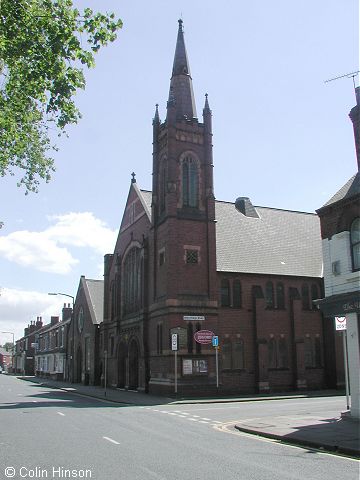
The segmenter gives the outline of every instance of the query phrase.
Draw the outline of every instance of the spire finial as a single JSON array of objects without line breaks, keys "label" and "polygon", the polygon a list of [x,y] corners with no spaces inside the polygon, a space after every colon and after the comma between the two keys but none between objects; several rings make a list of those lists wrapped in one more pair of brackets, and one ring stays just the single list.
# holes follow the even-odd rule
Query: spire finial
[{"label": "spire finial", "polygon": [[206,92],[205,97],[204,113],[205,112],[211,112],[209,105],[208,99],[208,95]]},{"label": "spire finial", "polygon": [[156,104],[156,108],[155,113],[153,120],[153,125],[159,124],[160,122],[159,112],[158,109],[159,106],[160,105]]},{"label": "spire finial", "polygon": [[132,181],[132,183],[136,183],[136,177],[135,179],[136,175],[133,171],[131,175],[132,177],[131,183]]},{"label": "spire finial", "polygon": [[179,30],[182,31],[183,31],[183,21],[181,17],[178,21],[179,25]]}]

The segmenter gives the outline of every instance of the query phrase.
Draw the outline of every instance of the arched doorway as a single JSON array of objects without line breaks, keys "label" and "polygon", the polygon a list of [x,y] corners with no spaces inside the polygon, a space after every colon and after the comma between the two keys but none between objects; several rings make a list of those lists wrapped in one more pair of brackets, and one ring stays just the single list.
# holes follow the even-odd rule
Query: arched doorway
[{"label": "arched doorway", "polygon": [[139,350],[137,340],[133,339],[130,344],[129,349],[129,389],[137,389],[139,382]]},{"label": "arched doorway", "polygon": [[118,387],[123,389],[126,385],[126,368],[127,350],[126,346],[124,343],[120,343],[118,349]]}]

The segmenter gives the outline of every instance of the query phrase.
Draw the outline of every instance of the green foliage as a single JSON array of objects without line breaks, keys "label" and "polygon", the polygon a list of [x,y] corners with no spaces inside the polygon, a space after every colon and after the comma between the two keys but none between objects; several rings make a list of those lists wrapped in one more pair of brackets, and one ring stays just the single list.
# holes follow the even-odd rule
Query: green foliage
[{"label": "green foliage", "polygon": [[72,0],[0,0],[0,175],[13,174],[20,169],[22,177],[18,185],[24,185],[27,191],[36,191],[41,180],[49,181],[54,168],[54,162],[50,155],[57,148],[52,143],[53,132],[60,136],[65,133],[66,126],[77,122],[81,116],[73,98],[77,90],[85,88],[84,68],[95,67],[94,54],[103,46],[116,39],[118,30],[122,27],[122,22],[112,14],[95,13],[87,7],[81,14],[73,5]]}]

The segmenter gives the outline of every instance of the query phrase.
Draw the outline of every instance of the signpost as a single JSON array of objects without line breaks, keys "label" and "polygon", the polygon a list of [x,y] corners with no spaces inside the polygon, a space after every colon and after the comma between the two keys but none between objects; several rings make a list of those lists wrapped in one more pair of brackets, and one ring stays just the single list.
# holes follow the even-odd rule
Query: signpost
[{"label": "signpost", "polygon": [[335,327],[336,331],[341,331],[342,333],[343,340],[344,362],[345,380],[346,394],[347,410],[351,409],[350,408],[349,395],[349,379],[348,364],[347,341],[346,337],[347,333],[346,332],[347,328],[346,323],[346,316],[342,316],[340,317],[335,317]]},{"label": "signpost", "polygon": [[175,394],[177,394],[177,360],[178,340],[178,334],[174,333],[172,334],[171,335],[171,339],[172,351],[176,352],[175,353],[175,365],[174,372],[175,376],[174,385]]},{"label": "signpost", "polygon": [[218,336],[215,336],[215,334],[212,338],[212,344],[215,348],[216,358],[216,386],[218,390],[219,384],[219,374],[218,361],[218,357],[219,341]]}]

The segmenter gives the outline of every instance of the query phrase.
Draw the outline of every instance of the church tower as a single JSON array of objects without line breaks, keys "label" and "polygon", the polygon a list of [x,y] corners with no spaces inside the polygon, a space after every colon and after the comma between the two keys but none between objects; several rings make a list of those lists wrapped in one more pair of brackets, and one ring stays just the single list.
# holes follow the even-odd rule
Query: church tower
[{"label": "church tower", "polygon": [[153,181],[152,218],[156,247],[156,263],[153,301],[162,297],[173,300],[202,298],[204,300],[214,300],[216,275],[215,254],[215,204],[213,188],[212,135],[212,117],[207,94],[203,111],[203,120],[201,124],[197,117],[191,74],[184,40],[183,23],[180,19],[165,121],[161,123],[157,105],[153,123]]}]

